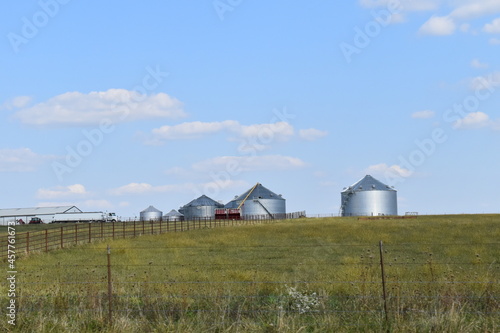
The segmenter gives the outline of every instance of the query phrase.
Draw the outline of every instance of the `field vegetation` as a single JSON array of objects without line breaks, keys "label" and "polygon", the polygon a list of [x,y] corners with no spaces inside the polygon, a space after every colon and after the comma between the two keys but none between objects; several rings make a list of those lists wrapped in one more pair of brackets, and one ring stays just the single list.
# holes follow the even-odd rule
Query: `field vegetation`
[{"label": "field vegetation", "polygon": [[[4,319],[0,325],[1,329],[22,332],[382,332],[500,332],[500,215],[448,215],[444,216],[422,216],[414,219],[394,220],[360,220],[353,218],[298,219],[267,224],[208,229],[96,242],[46,253],[33,253],[17,260],[17,322],[14,328]],[[386,313],[384,307],[379,241],[383,241],[383,255],[386,284]],[[110,248],[112,294],[108,294],[108,244]],[[0,292],[7,305],[7,287],[3,283]]]}]

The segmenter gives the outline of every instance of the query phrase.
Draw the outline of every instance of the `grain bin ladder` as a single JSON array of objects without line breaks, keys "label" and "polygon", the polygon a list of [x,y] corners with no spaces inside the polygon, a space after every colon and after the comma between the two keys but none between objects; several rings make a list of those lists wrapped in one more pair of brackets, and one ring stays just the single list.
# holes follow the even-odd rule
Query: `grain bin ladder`
[{"label": "grain bin ladder", "polygon": [[255,184],[244,199],[239,205],[237,208],[238,210],[241,209],[241,208],[245,202],[249,197],[251,194],[259,184],[258,182],[256,185]]}]

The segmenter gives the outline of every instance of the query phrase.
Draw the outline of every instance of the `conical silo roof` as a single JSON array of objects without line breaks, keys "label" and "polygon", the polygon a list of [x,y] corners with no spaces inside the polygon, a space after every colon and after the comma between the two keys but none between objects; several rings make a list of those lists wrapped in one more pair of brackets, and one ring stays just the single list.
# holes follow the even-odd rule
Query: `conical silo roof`
[{"label": "conical silo roof", "polygon": [[342,192],[351,192],[370,191],[374,190],[381,191],[396,191],[395,189],[381,182],[370,175],[366,175],[366,176],[354,184],[343,190]]},{"label": "conical silo roof", "polygon": [[265,187],[262,184],[258,183],[256,185],[239,196],[235,197],[235,198],[225,205],[225,208],[238,208],[242,202],[246,200],[259,199],[270,199],[281,200],[286,201],[282,196],[275,193]]},{"label": "conical silo roof", "polygon": [[181,217],[185,216],[174,209],[173,208],[170,212],[163,216],[168,217]]},{"label": "conical silo roof", "polygon": [[140,212],[143,213],[162,213],[161,211],[152,206],[149,206],[149,207],[142,211]]},{"label": "conical silo roof", "polygon": [[203,195],[198,198],[194,200],[193,200],[184,206],[185,207],[193,207],[206,206],[210,206],[223,207],[223,205],[216,201],[212,199],[205,195]]},{"label": "conical silo roof", "polygon": [[256,185],[238,197],[233,200],[236,201],[243,200],[246,198],[253,199],[251,198],[262,199],[274,199],[285,200],[279,195],[271,191],[258,182]]}]

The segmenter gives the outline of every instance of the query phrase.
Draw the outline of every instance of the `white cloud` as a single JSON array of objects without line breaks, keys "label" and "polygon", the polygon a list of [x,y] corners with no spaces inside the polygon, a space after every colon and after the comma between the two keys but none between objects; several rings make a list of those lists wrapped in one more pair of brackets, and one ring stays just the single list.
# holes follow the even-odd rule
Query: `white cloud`
[{"label": "white cloud", "polygon": [[461,30],[459,31],[466,33],[470,31],[471,27],[472,26],[468,23],[463,23],[465,24],[461,24],[459,29]]},{"label": "white cloud", "polygon": [[466,115],[465,117],[458,120],[453,124],[453,128],[458,129],[476,129],[493,126],[493,122],[488,115],[482,112],[474,112]]},{"label": "white cloud", "polygon": [[26,107],[32,100],[32,97],[28,96],[19,96],[9,100],[0,106],[0,109],[10,109],[8,110]]},{"label": "white cloud", "polygon": [[488,32],[486,33],[500,34],[500,18],[498,18],[494,20],[490,23],[486,24],[483,28],[483,31]]},{"label": "white cloud", "polygon": [[[372,8],[378,7],[387,9],[395,3],[399,5],[399,10],[397,14],[403,16],[410,12],[421,11],[429,11],[433,12],[433,16],[428,19],[421,27],[419,33],[426,35],[444,36],[453,34],[457,29],[457,25],[461,32],[470,32],[471,26],[468,21],[492,14],[500,13],[500,1],[496,0],[456,0],[452,1],[436,0],[400,0],[395,2],[391,0],[360,0],[361,7]],[[482,30],[486,32],[493,32],[497,31],[496,20],[492,24],[487,24]]]},{"label": "white cloud", "polygon": [[454,21],[450,17],[444,16],[445,17],[432,16],[428,21],[423,24],[419,30],[419,33],[425,35],[443,36],[450,35],[454,33],[456,29],[456,25]]},{"label": "white cloud", "polygon": [[500,86],[500,72],[493,72],[485,76],[479,76],[471,79],[470,82],[470,89],[474,91],[481,90],[485,90],[487,89],[493,92],[496,88],[496,87]]},{"label": "white cloud", "polygon": [[219,171],[224,171],[229,169],[234,171],[233,173],[256,171],[279,171],[302,168],[307,165],[305,162],[298,158],[280,155],[264,155],[262,156],[221,156],[199,162],[192,165],[193,170],[200,173],[207,173]]},{"label": "white cloud", "polygon": [[201,193],[203,189],[209,189],[213,190],[215,188],[219,190],[239,187],[247,185],[245,181],[227,179],[222,181],[216,180],[203,183],[186,183],[180,184],[158,185],[153,185],[146,183],[132,183],[110,190],[110,194],[115,196],[134,195],[142,195],[164,193],[170,192],[171,193]]},{"label": "white cloud", "polygon": [[475,68],[480,69],[488,68],[490,66],[486,63],[482,63],[477,59],[473,59],[471,62],[471,67]]},{"label": "white cloud", "polygon": [[413,0],[399,0],[397,3],[393,0],[359,0],[361,6],[369,8],[383,7],[388,8],[392,8],[398,4],[402,11],[408,12],[413,11],[429,11],[438,9],[441,2],[440,0],[421,0],[417,1]]},{"label": "white cloud", "polygon": [[25,124],[36,126],[51,126],[55,125],[64,126],[95,125],[100,124],[103,119],[112,123],[116,123],[155,118],[166,118],[175,119],[186,116],[181,103],[176,99],[164,93],[142,95],[137,92],[123,89],[112,89],[102,92],[91,92],[87,94],[76,92],[70,92],[62,94],[28,108],[22,109],[16,112],[15,117]]},{"label": "white cloud", "polygon": [[394,165],[390,166],[384,163],[373,165],[368,167],[365,171],[366,174],[377,175],[375,176],[390,178],[392,179],[396,177],[401,177],[406,178],[412,176],[413,172],[398,165]]},{"label": "white cloud", "polygon": [[491,38],[489,41],[490,44],[493,45],[500,45],[500,39],[496,38]]},{"label": "white cloud", "polygon": [[190,139],[199,138],[205,135],[212,134],[222,131],[240,127],[240,125],[237,121],[227,120],[228,121],[216,122],[202,122],[198,121],[192,122],[186,122],[178,125],[170,126],[163,126],[157,129],[153,129],[152,132],[154,139],[166,141],[181,139]]},{"label": "white cloud", "polygon": [[89,194],[83,185],[79,184],[73,184],[75,185],[63,186],[58,186],[51,188],[45,189],[43,188],[38,190],[36,197],[40,199],[56,199],[72,197],[78,197],[85,196]]},{"label": "white cloud", "polygon": [[103,200],[96,200],[74,201],[46,201],[38,203],[36,207],[47,207],[68,206],[75,206],[84,211],[92,211],[109,210],[114,209],[114,205],[107,200],[101,199]]},{"label": "white cloud", "polygon": [[103,199],[99,200],[87,200],[77,204],[76,206],[79,207],[87,208],[86,210],[94,211],[97,210],[110,210],[114,208],[113,204],[107,200]]},{"label": "white cloud", "polygon": [[252,142],[252,147],[261,150],[265,148],[273,142],[280,142],[289,140],[294,134],[294,129],[292,125],[286,122],[280,122],[265,124],[242,125],[237,121],[231,120],[216,122],[202,122],[198,121],[192,122],[187,122],[171,126],[164,126],[152,130],[151,134],[144,141],[145,144],[159,145],[169,141],[175,140],[198,139],[208,135],[224,132],[231,134],[234,139],[240,139],[247,140],[246,145]]},{"label": "white cloud", "polygon": [[420,111],[414,112],[411,116],[412,118],[417,119],[427,119],[432,118],[435,116],[435,112],[430,110],[422,110],[424,111]]},{"label": "white cloud", "polygon": [[463,0],[459,2],[455,2],[459,5],[450,13],[450,16],[455,18],[462,19],[472,19],[481,17],[487,15],[489,15],[500,12],[500,2],[496,0]]},{"label": "white cloud", "polygon": [[0,149],[0,172],[31,172],[36,170],[40,165],[46,161],[50,160],[55,159],[55,156],[43,155],[38,154],[34,152],[28,148],[20,148],[16,149]]},{"label": "white cloud", "polygon": [[328,135],[328,132],[312,128],[308,129],[305,129],[299,130],[299,137],[304,140],[309,141],[314,141]]}]

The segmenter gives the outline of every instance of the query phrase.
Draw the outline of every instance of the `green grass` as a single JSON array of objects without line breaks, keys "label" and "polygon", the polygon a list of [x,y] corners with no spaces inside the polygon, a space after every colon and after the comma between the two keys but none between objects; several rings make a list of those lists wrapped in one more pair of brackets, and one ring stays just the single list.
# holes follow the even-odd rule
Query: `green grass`
[{"label": "green grass", "polygon": [[[270,224],[209,229],[92,243],[44,254],[33,254],[17,260],[19,303],[18,321],[14,331],[25,332],[368,332],[392,331],[401,332],[500,332],[500,215],[450,215],[445,216],[427,216],[405,220],[360,220],[349,218],[301,219]],[[378,241],[384,241],[384,257],[388,299],[389,323],[384,318]],[[111,266],[113,285],[113,324],[108,324],[107,271],[106,244],[111,246]],[[6,300],[7,290],[2,283],[1,296]],[[9,328],[5,320],[0,327]],[[300,310],[309,305],[310,311]]]}]

